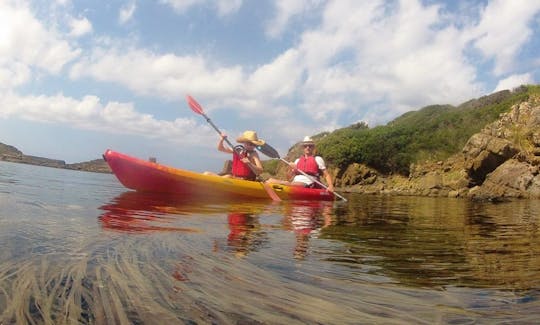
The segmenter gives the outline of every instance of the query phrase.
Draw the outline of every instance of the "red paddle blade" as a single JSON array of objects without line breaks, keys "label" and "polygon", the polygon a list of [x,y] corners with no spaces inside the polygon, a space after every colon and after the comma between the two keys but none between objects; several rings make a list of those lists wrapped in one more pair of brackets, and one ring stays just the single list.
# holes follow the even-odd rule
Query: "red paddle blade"
[{"label": "red paddle blade", "polygon": [[192,97],[190,95],[186,95],[186,99],[191,109],[196,113],[202,115],[204,114],[203,109],[199,103]]}]

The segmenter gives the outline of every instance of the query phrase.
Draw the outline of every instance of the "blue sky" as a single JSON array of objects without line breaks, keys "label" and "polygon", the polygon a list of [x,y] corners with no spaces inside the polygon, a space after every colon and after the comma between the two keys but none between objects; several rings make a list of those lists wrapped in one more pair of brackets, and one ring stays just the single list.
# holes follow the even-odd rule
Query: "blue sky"
[{"label": "blue sky", "polygon": [[155,157],[162,163],[193,170],[220,170],[227,156],[214,150],[219,137],[202,117],[193,113],[186,104],[185,97],[189,93],[199,102],[215,124],[234,139],[246,129],[252,129],[284,155],[290,146],[303,137],[365,121],[371,126],[384,124],[404,113],[431,104],[456,104],[503,89],[511,89],[521,84],[538,84],[540,76],[540,0],[393,0],[249,0],[125,0],[100,1],[86,0],[17,1],[0,0],[0,142],[15,146],[27,154],[65,160],[70,163],[96,159],[108,148],[143,158]]}]

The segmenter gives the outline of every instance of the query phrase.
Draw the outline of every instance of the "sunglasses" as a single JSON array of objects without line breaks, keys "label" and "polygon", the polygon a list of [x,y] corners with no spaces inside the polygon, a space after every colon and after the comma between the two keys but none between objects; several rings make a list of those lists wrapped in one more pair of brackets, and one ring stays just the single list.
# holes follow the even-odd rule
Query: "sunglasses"
[{"label": "sunglasses", "polygon": [[307,145],[303,145],[304,148],[312,148],[315,146],[313,144],[309,144]]}]

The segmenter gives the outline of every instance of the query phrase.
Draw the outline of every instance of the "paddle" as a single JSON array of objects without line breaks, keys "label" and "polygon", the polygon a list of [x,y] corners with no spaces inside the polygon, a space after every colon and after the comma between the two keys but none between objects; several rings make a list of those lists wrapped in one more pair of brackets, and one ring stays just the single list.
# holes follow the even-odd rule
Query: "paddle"
[{"label": "paddle", "polygon": [[[288,161],[280,157],[278,151],[268,144],[266,143],[261,146],[257,146],[257,149],[261,152],[267,156],[271,158],[275,158],[279,159],[288,165],[290,164]],[[307,177],[314,182],[320,185],[326,189],[328,190],[328,187],[313,177],[298,169],[297,169],[301,174]],[[344,201],[348,200],[342,196],[338,193],[337,192],[333,192],[336,196],[340,198]]]},{"label": "paddle", "polygon": [[[203,116],[206,120],[214,129],[217,133],[221,135],[223,133],[219,129],[210,119],[204,112],[202,107],[194,98],[188,95],[186,97],[188,104],[192,110],[196,113]],[[282,201],[279,197],[269,185],[264,182],[260,182],[267,193],[272,200],[277,201]],[[231,142],[226,137],[225,139],[226,143],[231,147],[229,148],[234,148]],[[252,167],[248,165],[251,169],[255,172]]]}]

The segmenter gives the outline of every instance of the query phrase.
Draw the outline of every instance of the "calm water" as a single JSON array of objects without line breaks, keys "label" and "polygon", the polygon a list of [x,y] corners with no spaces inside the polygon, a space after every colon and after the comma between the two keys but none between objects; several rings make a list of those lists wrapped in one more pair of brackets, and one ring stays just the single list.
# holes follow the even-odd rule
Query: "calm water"
[{"label": "calm water", "polygon": [[211,324],[454,324],[535,323],[540,317],[540,201],[522,201],[498,204],[474,203],[463,200],[403,197],[351,196],[349,203],[291,202],[242,202],[216,203],[194,202],[126,191],[113,176],[0,162],[0,324],[21,323]]}]

